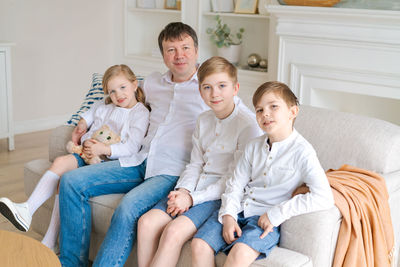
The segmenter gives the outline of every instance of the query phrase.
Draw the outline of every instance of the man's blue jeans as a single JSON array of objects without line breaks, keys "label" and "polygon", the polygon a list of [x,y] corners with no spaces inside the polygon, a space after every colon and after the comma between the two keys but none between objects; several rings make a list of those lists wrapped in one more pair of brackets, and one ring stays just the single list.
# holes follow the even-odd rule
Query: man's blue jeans
[{"label": "man's blue jeans", "polygon": [[64,267],[88,266],[91,225],[91,208],[88,201],[92,197],[108,194],[119,193],[127,193],[122,199],[114,213],[108,231],[95,260],[93,266],[123,266],[131,251],[134,242],[136,238],[137,222],[140,216],[146,212],[173,189],[178,178],[177,176],[161,175],[152,177],[144,180],[146,161],[135,167],[121,167],[118,160],[98,164],[90,165],[65,173],[61,178],[59,195],[60,205],[60,219],[61,223],[60,236],[61,251],[60,260]]}]

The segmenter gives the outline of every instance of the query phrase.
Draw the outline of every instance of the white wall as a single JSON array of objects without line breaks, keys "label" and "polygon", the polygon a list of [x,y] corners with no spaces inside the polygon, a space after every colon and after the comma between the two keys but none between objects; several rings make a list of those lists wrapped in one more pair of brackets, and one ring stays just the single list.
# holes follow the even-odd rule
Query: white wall
[{"label": "white wall", "polygon": [[13,88],[13,110],[16,133],[21,133],[52,128],[61,124],[78,108],[90,85],[90,79],[93,72],[104,72],[107,67],[118,62],[113,62],[117,48],[122,42],[122,26],[123,19],[121,11],[123,0],[114,1],[106,0],[88,0],[84,1],[76,0],[63,1],[57,0],[39,0],[35,1],[19,0],[0,0],[0,40],[15,43],[12,54]]}]

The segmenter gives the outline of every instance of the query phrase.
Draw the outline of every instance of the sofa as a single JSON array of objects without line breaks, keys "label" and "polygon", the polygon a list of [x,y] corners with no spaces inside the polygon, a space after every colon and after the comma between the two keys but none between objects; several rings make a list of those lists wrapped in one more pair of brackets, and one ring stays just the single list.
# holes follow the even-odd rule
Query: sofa
[{"label": "sofa", "polygon": [[[338,169],[342,164],[347,164],[377,172],[385,178],[389,194],[389,202],[394,230],[396,246],[394,266],[400,267],[399,258],[400,222],[400,209],[395,207],[400,201],[400,126],[395,125],[384,121],[352,114],[308,106],[300,106],[300,111],[295,123],[295,127],[314,147],[318,154],[321,163],[324,169]],[[328,210],[310,213],[294,217],[281,224],[281,239],[278,247],[274,248],[269,257],[254,262],[251,266],[272,266],[276,267],[303,266],[331,266],[333,259],[339,229],[341,222],[341,214],[336,207]],[[73,127],[63,125],[53,130],[49,142],[49,158],[33,160],[25,165],[24,176],[25,192],[29,196],[38,181],[55,157],[66,153],[65,144],[70,138]],[[90,259],[94,258],[109,226],[112,215],[122,196],[120,193],[91,198],[90,202],[92,209],[92,228],[90,254]],[[53,202],[53,198],[45,203],[36,213],[33,218],[32,227],[36,232],[44,234],[49,221]],[[184,246],[177,266],[190,266],[190,260],[191,254],[189,241]],[[135,246],[125,266],[137,266]],[[221,253],[216,256],[217,266],[222,266],[226,256]]]}]

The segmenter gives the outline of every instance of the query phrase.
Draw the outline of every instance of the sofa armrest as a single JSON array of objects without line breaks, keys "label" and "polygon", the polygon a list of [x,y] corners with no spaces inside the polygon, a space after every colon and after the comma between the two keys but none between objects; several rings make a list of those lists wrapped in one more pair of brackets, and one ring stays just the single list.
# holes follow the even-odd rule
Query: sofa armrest
[{"label": "sofa armrest", "polygon": [[314,266],[331,266],[332,264],[342,217],[336,206],[328,210],[314,212],[293,217],[286,221],[281,226],[281,230],[280,247],[295,251],[311,257]]},{"label": "sofa armrest", "polygon": [[66,144],[71,138],[72,132],[75,126],[63,125],[54,129],[51,133],[49,141],[49,159],[52,163],[56,157],[68,154],[66,150]]}]

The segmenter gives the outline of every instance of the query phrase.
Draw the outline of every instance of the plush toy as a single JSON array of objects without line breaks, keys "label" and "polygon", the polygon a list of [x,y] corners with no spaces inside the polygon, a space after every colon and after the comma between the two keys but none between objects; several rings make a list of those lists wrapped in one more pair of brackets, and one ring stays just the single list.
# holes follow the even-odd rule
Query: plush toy
[{"label": "plush toy", "polygon": [[[110,129],[107,125],[103,125],[100,129],[93,133],[92,137],[90,138],[96,140],[107,145],[115,144],[116,143],[120,142],[120,136],[118,135]],[[82,157],[87,164],[94,164],[99,163],[103,160],[98,156],[92,157],[91,159],[87,158],[85,154],[83,153],[83,149],[82,145],[76,145],[71,141],[70,140],[67,144],[66,148],[69,153],[76,153]]]}]

